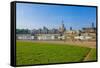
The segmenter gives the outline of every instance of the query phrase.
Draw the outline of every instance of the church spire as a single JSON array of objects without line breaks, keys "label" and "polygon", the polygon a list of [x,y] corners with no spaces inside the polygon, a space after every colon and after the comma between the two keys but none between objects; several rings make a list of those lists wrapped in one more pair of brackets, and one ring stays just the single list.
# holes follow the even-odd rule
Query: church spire
[{"label": "church spire", "polygon": [[62,19],[61,25],[59,29],[60,32],[62,33],[66,30],[64,25],[64,21]]},{"label": "church spire", "polygon": [[64,21],[62,19],[62,28],[64,28]]},{"label": "church spire", "polygon": [[94,23],[92,21],[92,28],[94,28]]}]

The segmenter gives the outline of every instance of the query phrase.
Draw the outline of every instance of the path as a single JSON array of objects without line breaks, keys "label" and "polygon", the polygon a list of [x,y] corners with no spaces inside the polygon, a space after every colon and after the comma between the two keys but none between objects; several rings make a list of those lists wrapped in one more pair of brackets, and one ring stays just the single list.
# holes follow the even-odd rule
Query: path
[{"label": "path", "polygon": [[83,61],[89,61],[90,56],[92,49],[91,49],[84,59]]}]

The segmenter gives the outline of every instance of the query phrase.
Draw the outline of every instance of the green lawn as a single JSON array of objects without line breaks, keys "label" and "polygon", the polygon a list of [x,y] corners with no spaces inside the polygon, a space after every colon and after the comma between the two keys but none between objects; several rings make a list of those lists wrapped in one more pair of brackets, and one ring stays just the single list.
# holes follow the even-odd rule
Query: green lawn
[{"label": "green lawn", "polygon": [[87,59],[87,61],[95,61],[96,59],[96,49],[94,48],[92,49],[91,50],[89,56]]},{"label": "green lawn", "polygon": [[[38,64],[43,64],[54,63],[73,62],[78,62],[83,61],[84,57],[88,54],[91,49],[90,48],[82,47],[75,46],[71,46],[67,44],[61,44],[45,43],[41,43],[31,42],[27,42],[17,41],[16,50],[16,57],[17,55],[16,60],[16,64],[19,65],[23,65]],[[94,54],[93,57],[95,56]],[[92,60],[92,57],[91,58]]]}]

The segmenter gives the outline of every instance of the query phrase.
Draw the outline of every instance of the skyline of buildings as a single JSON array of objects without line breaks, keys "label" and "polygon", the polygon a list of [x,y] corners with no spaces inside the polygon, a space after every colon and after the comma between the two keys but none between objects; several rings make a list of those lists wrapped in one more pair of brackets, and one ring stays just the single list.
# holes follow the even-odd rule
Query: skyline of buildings
[{"label": "skyline of buildings", "polygon": [[35,30],[37,29],[32,30],[24,29],[17,29],[16,31],[16,35],[17,39],[22,40],[73,40],[71,41],[76,40],[90,40],[95,41],[96,39],[96,27],[95,27],[93,22],[91,25],[91,27],[85,27],[80,29],[82,30],[74,30],[71,26],[69,30],[66,30],[65,26],[64,25],[62,21],[62,25],[57,29],[53,29],[55,28],[51,29],[51,30],[46,27],[41,28],[43,29],[39,29]]},{"label": "skyline of buildings", "polygon": [[[32,33],[33,32],[33,33],[60,33],[62,31],[64,32],[65,30],[76,30],[76,29],[73,28],[73,27],[70,26],[70,28],[69,29],[66,29],[66,28],[63,22],[63,20],[62,20],[61,25],[59,27],[54,27],[54,28],[50,29],[48,27],[44,26],[41,28],[36,29],[34,28],[30,30],[30,29],[19,29],[19,30],[23,30],[25,32],[25,31],[29,33],[30,32]],[[96,29],[96,27],[95,27],[93,22],[91,23],[91,26],[89,26],[85,28],[95,28]],[[85,27],[82,27],[83,28],[77,29],[77,31],[80,31],[81,30],[84,29]],[[18,30],[18,29],[17,30]]]},{"label": "skyline of buildings", "polygon": [[[16,34],[33,34],[31,35],[40,34],[65,34],[63,33],[71,31],[74,32],[75,31],[79,33],[80,32],[90,32],[92,28],[93,33],[94,32],[96,33],[96,26],[95,28],[94,23],[91,23],[91,28],[90,26],[88,27],[83,27],[79,30],[72,29],[74,28],[72,27],[71,27],[68,29],[67,30],[62,20],[62,24],[57,28],[56,27],[51,29],[50,29],[47,27],[43,26],[43,28],[35,29],[29,30],[31,29],[16,29]],[[93,30],[94,30],[94,31],[93,31]]]}]

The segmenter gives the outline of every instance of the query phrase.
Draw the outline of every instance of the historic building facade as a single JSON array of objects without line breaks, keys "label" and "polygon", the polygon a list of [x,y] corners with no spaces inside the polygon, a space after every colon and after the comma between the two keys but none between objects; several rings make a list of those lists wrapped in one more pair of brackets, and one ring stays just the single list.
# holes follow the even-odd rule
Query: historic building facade
[{"label": "historic building facade", "polygon": [[31,32],[29,33],[23,33],[23,31],[21,33],[17,33],[16,35],[17,39],[19,39],[23,40],[21,39],[25,40],[29,39],[34,40],[61,40],[65,39],[64,34],[65,30],[66,30],[64,25],[62,21],[61,27],[60,25],[59,29],[48,29],[48,28],[44,26],[42,29],[37,29],[39,30],[34,29],[30,31],[24,31],[25,32]]},{"label": "historic building facade", "polygon": [[42,28],[35,30],[37,29],[30,30],[26,29],[28,30],[21,29],[23,30],[17,30],[16,38],[20,40],[67,40],[65,41],[69,40],[73,40],[71,41],[78,40],[91,40],[95,41],[96,39],[96,29],[93,24],[93,22],[91,27],[87,27],[83,28],[80,30],[73,30],[73,29],[71,26],[69,30],[66,30],[65,26],[64,25],[63,20],[61,25],[58,29],[52,28],[54,29],[49,29],[46,27],[45,26],[41,29]]}]

